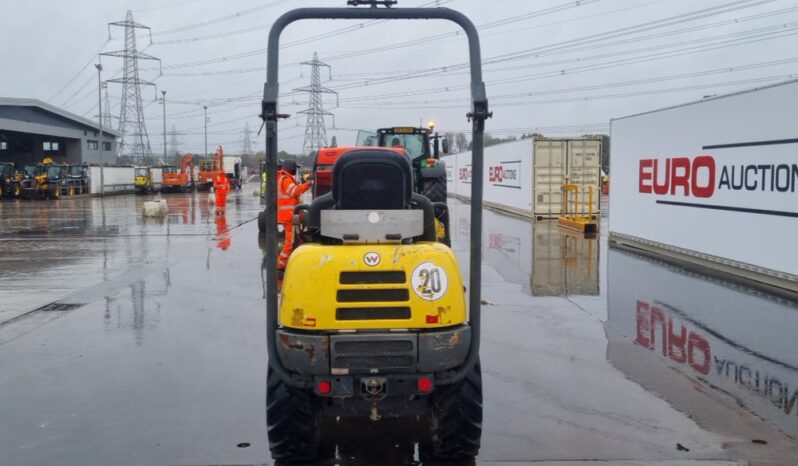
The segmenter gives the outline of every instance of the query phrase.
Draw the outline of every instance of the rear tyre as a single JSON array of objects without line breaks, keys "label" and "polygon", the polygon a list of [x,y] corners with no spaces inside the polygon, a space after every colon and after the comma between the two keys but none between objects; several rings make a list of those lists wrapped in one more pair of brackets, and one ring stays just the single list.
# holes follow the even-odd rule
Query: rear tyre
[{"label": "rear tyre", "polygon": [[482,428],[482,384],[480,364],[478,359],[471,372],[461,381],[457,383],[443,386],[435,390],[431,396],[431,408],[430,417],[431,441],[425,448],[428,459],[438,461],[460,461],[473,459],[479,453]]},{"label": "rear tyre", "polygon": [[277,374],[269,367],[267,378],[267,426],[269,447],[274,460],[284,461],[289,463],[315,461],[319,455],[320,437],[320,408],[317,400],[311,391],[292,388],[283,382]]},{"label": "rear tyre", "polygon": [[266,218],[265,211],[261,210],[258,214],[257,222],[259,231],[260,232],[262,233],[266,231],[267,226],[266,225]]},{"label": "rear tyre", "polygon": [[436,178],[423,178],[423,194],[432,202],[447,202],[447,185],[445,177],[438,177]]}]

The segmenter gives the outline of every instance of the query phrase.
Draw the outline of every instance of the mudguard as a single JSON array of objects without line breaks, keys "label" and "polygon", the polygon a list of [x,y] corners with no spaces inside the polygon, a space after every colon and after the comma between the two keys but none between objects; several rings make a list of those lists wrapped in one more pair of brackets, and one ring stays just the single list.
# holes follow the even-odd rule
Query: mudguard
[{"label": "mudguard", "polygon": [[435,166],[429,167],[420,167],[421,178],[433,178],[446,177],[445,162],[439,159]]}]

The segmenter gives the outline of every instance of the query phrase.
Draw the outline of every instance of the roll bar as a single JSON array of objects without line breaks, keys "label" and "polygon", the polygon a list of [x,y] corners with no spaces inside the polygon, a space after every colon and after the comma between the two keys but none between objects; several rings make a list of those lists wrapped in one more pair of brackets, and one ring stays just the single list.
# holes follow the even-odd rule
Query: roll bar
[{"label": "roll bar", "polygon": [[[263,96],[261,117],[265,125],[267,182],[266,187],[266,232],[274,232],[277,228],[277,122],[288,115],[278,113],[279,79],[279,42],[283,30],[294,22],[307,19],[351,19],[356,20],[379,19],[438,19],[451,21],[459,25],[467,36],[469,51],[472,109],[465,115],[472,124],[472,165],[469,306],[469,320],[472,330],[471,344],[468,356],[464,365],[448,373],[439,383],[453,383],[463,379],[476,363],[479,351],[481,323],[481,264],[484,130],[486,119],[491,117],[482,76],[479,35],[473,23],[462,13],[446,8],[300,8],[285,13],[275,21],[270,30],[268,40],[267,73]],[[309,380],[293,375],[286,370],[278,355],[275,336],[278,325],[277,267],[277,245],[275,241],[267,241],[266,254],[266,293],[267,343],[269,364],[278,376],[291,386],[308,387]]]}]

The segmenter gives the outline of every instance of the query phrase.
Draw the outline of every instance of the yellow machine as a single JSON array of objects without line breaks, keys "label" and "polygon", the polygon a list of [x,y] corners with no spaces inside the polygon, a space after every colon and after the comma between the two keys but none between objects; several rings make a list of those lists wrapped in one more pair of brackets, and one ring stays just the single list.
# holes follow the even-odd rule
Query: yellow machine
[{"label": "yellow machine", "polygon": [[[464,283],[453,251],[440,239],[448,236],[447,226],[437,221],[432,201],[414,191],[411,161],[405,152],[393,149],[353,147],[344,151],[333,166],[331,191],[294,210],[297,248],[292,252],[283,278],[276,339],[278,355],[285,368],[312,381],[310,390],[295,390],[270,371],[267,415],[273,456],[285,458],[315,458],[314,445],[302,446],[301,437],[293,448],[281,447],[278,436],[302,433],[282,433],[301,423],[303,434],[319,428],[318,418],[295,417],[287,427],[286,412],[295,410],[302,399],[309,402],[302,410],[319,417],[366,417],[375,421],[383,417],[410,417],[430,414],[432,439],[431,457],[472,457],[479,449],[479,425],[481,421],[481,374],[478,362],[467,369],[465,380],[447,384],[445,373],[465,367],[471,349],[472,331],[468,318]],[[285,396],[295,397],[295,401],[286,401]]]},{"label": "yellow machine", "polygon": [[[318,193],[310,205],[293,206],[294,249],[280,282],[277,241],[265,240],[265,292],[268,365],[266,403],[267,434],[270,452],[275,462],[314,462],[331,453],[324,430],[328,427],[347,431],[353,419],[403,418],[418,445],[419,457],[424,462],[472,464],[480,448],[482,425],[482,383],[479,350],[481,319],[482,184],[485,120],[491,117],[484,86],[477,28],[463,14],[446,8],[384,8],[396,3],[392,0],[348,0],[352,8],[302,8],[290,11],[275,20],[269,35],[267,69],[261,112],[266,133],[266,206],[262,231],[276,231],[278,209],[291,209],[277,189],[278,123],[289,115],[278,113],[279,38],[285,26],[302,19],[444,19],[460,25],[468,38],[472,105],[467,115],[472,124],[472,164],[470,254],[468,294],[452,250],[439,239],[449,237],[448,208],[418,188],[411,159],[405,149],[386,147],[350,147],[323,171],[330,172],[329,193]],[[317,162],[315,183],[323,179]],[[438,206],[446,216],[437,217]]]},{"label": "yellow machine", "polygon": [[137,194],[144,194],[151,193],[155,191],[154,175],[150,167],[136,167],[134,171],[134,186]]}]

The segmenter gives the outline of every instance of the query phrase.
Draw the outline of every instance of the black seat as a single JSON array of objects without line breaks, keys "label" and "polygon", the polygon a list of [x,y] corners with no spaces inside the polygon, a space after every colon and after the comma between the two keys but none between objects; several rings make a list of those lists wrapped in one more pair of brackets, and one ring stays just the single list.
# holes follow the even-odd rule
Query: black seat
[{"label": "black seat", "polygon": [[407,157],[394,151],[381,149],[365,149],[348,152],[339,157],[333,168],[332,181],[332,193],[338,208],[349,210],[398,210],[408,208],[413,192],[412,168]]},{"label": "black seat", "polygon": [[304,237],[306,241],[316,241],[323,240],[319,235],[321,211],[328,209],[355,210],[392,210],[419,209],[424,211],[424,234],[415,240],[436,241],[434,208],[428,198],[413,192],[413,173],[408,157],[393,150],[376,149],[359,149],[348,152],[339,157],[333,168],[331,192],[315,199],[309,208]]}]

